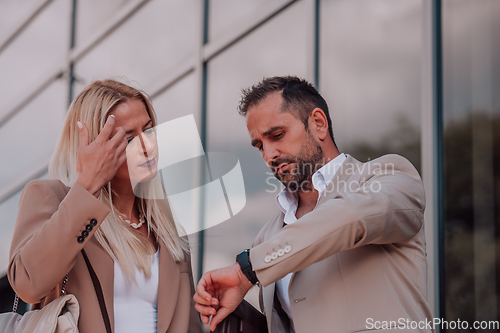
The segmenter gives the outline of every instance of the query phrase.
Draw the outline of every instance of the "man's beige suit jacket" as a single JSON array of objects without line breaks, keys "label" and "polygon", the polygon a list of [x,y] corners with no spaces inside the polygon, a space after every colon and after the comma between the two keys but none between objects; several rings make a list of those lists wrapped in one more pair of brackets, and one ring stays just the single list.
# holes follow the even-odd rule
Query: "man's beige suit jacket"
[{"label": "man's beige suit jacket", "polygon": [[321,197],[315,210],[305,215],[295,223],[283,227],[284,214],[280,213],[268,222],[258,235],[250,252],[251,263],[262,286],[262,303],[271,333],[285,332],[283,321],[274,306],[275,281],[294,271],[288,290],[293,321],[296,333],[334,333],[363,332],[389,324],[401,328],[397,330],[383,330],[379,332],[430,332],[429,328],[409,329],[408,321],[419,322],[433,319],[426,298],[426,279],[427,269],[423,218],[425,203],[424,192],[420,176],[410,162],[398,155],[387,155],[364,164],[348,156]]}]

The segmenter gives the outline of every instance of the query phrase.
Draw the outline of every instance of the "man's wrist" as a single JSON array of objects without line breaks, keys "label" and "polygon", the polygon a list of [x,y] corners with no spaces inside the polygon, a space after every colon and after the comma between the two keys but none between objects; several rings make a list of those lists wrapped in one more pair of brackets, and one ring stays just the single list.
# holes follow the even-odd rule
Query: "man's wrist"
[{"label": "man's wrist", "polygon": [[252,284],[253,285],[258,284],[259,282],[255,272],[253,270],[250,260],[250,250],[248,249],[239,253],[236,257],[236,261],[239,265],[243,273]]}]

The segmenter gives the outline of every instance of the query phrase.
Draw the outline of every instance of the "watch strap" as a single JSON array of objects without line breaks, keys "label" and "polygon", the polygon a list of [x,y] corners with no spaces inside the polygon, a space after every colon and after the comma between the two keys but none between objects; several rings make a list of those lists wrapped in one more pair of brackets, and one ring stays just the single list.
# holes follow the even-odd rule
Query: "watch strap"
[{"label": "watch strap", "polygon": [[248,249],[239,253],[236,257],[236,262],[239,264],[242,271],[251,283],[254,285],[258,283],[258,279],[255,272],[253,271],[249,255],[249,249]]}]

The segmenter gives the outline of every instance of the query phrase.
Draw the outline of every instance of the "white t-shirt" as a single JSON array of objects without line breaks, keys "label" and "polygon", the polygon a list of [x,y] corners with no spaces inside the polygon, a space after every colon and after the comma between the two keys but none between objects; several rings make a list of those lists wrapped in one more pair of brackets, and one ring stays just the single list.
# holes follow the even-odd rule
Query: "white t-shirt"
[{"label": "white t-shirt", "polygon": [[157,333],[157,327],[158,292],[159,272],[159,249],[154,256],[152,267],[152,277],[148,279],[140,272],[136,270],[136,278],[137,284],[127,281],[118,263],[114,263],[114,311],[115,333]]}]

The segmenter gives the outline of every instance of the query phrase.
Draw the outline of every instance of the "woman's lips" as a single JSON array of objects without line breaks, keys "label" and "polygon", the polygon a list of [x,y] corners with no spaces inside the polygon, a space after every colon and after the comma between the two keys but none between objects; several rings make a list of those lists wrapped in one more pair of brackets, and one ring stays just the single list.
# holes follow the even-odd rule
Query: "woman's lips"
[{"label": "woman's lips", "polygon": [[155,157],[151,159],[142,164],[139,165],[139,167],[146,167],[150,168],[156,165],[156,157]]}]

